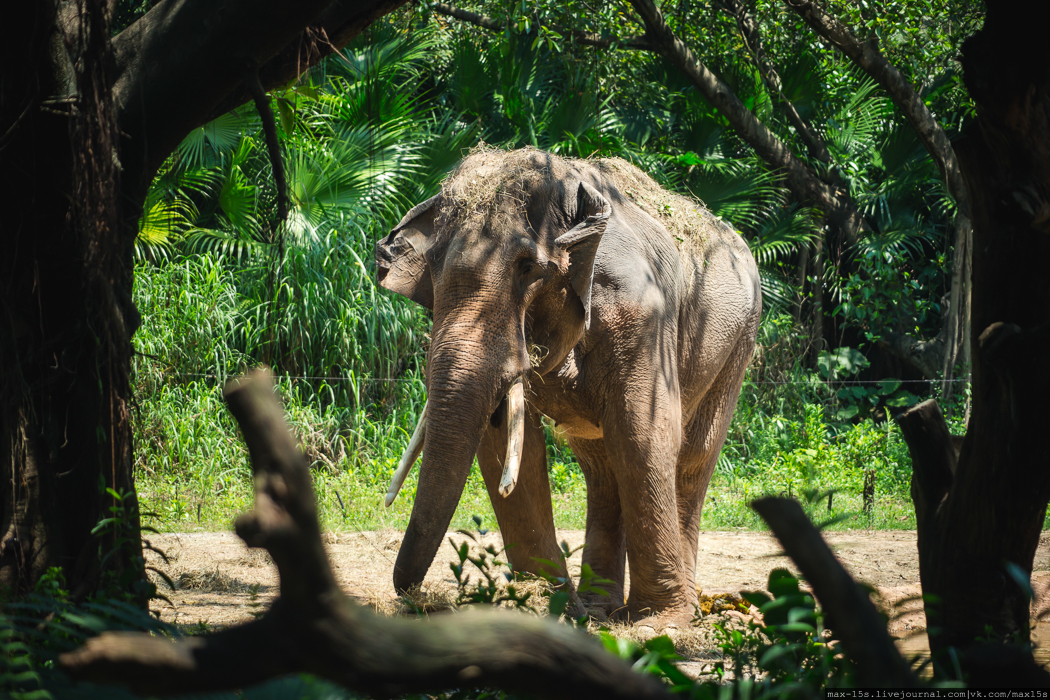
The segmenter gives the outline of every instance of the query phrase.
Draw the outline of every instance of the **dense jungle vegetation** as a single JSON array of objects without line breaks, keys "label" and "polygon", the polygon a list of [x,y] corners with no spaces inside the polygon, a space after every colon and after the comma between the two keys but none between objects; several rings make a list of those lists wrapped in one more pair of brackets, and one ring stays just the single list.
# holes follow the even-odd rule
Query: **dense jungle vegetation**
[{"label": "dense jungle vegetation", "polygon": [[[223,527],[251,498],[250,469],[218,394],[225,379],[261,362],[276,369],[302,441],[312,460],[325,524],[337,528],[404,527],[414,493],[415,474],[389,511],[380,500],[425,398],[423,372],[428,326],[425,309],[377,288],[372,246],[411,206],[434,194],[457,159],[480,142],[505,148],[532,146],[575,158],[623,156],[671,189],[691,194],[741,231],[762,269],[764,313],[759,342],[704,511],[704,528],[761,526],[746,504],[760,493],[825,493],[827,516],[851,515],[844,527],[915,527],[907,492],[911,462],[891,416],[925,396],[942,395],[960,432],[968,406],[966,353],[956,352],[946,374],[929,374],[895,350],[900,338],[943,339],[952,277],[955,204],[934,162],[908,123],[876,84],[778,2],[757,2],[745,8],[725,3],[684,4],[667,19],[756,116],[811,170],[853,201],[867,223],[853,241],[833,235],[820,210],[799,203],[779,170],[770,167],[667,59],[624,42],[639,28],[623,10],[587,15],[578,7],[480,5],[474,18],[511,20],[500,32],[422,5],[402,10],[270,97],[287,178],[291,213],[277,226],[277,191],[258,112],[249,103],[192,132],[168,160],[151,189],[139,230],[135,299],[145,322],[134,338],[136,478],[143,505],[159,528]],[[965,3],[895,3],[883,10],[848,4],[833,7],[860,35],[875,36],[951,136],[973,115],[954,60],[958,42],[980,23],[980,13]],[[583,479],[568,447],[548,429],[549,460],[559,526],[584,526]],[[480,475],[474,474],[455,519],[461,527],[477,512],[493,522]],[[825,150],[823,160],[789,118],[789,110],[804,120]],[[585,44],[583,30],[603,36],[604,47]]]}]

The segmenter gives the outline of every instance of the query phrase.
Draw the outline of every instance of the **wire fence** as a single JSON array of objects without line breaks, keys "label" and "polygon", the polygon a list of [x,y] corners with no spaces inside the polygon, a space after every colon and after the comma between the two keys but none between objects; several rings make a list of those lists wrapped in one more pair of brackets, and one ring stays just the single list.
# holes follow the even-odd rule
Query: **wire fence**
[{"label": "wire fence", "polygon": [[[901,384],[939,385],[944,383],[965,384],[971,381],[970,376],[947,379],[903,379],[887,378],[875,380],[848,379],[840,380],[744,380],[743,385],[802,385],[811,386],[816,384],[834,386],[881,385],[890,382]],[[333,376],[322,376],[275,374],[274,379],[279,381],[286,380],[303,380],[332,382],[343,381],[356,384],[369,383],[414,383],[420,380],[416,378],[383,378],[355,377],[343,375]],[[234,375],[219,375],[207,373],[175,373],[174,376],[185,379],[190,378],[224,380]]]}]

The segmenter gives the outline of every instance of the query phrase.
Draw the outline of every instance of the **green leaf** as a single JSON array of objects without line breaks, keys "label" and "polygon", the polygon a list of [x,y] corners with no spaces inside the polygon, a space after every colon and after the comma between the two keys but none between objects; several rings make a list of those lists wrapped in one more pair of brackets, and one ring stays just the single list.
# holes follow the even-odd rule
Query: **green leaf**
[{"label": "green leaf", "polygon": [[742,598],[755,607],[761,609],[765,604],[770,603],[772,599],[762,591],[755,591],[751,592],[747,591],[741,591],[740,594]]},{"label": "green leaf", "polygon": [[776,660],[786,655],[793,653],[798,645],[790,645],[778,644],[769,648],[759,659],[759,665],[763,668],[768,670]]},{"label": "green leaf", "polygon": [[552,617],[558,618],[564,613],[570,598],[569,594],[564,591],[557,591],[551,596],[549,606],[549,612]]},{"label": "green leaf", "polygon": [[673,641],[668,635],[662,635],[648,640],[644,644],[644,648],[649,651],[658,653],[664,657],[670,659],[679,658],[676,652]]},{"label": "green leaf", "polygon": [[880,379],[881,394],[886,395],[890,395],[900,387],[902,381],[895,379]]},{"label": "green leaf", "polygon": [[799,580],[789,570],[782,568],[775,568],[770,573],[768,578],[767,589],[773,594],[774,598],[779,598],[790,595],[795,595],[799,593]]},{"label": "green leaf", "polygon": [[845,422],[850,420],[858,414],[860,410],[858,406],[854,405],[849,406],[838,409],[834,415],[834,420],[838,422]]},{"label": "green leaf", "polygon": [[914,405],[920,401],[918,397],[906,391],[900,391],[885,402],[887,406],[896,407],[906,407]]},{"label": "green leaf", "polygon": [[295,127],[295,111],[291,101],[283,97],[277,97],[276,102],[282,129],[286,136],[290,136],[294,133]]},{"label": "green leaf", "polygon": [[604,631],[599,634],[604,647],[619,658],[625,660],[632,660],[638,650],[638,645],[634,642],[630,640],[622,638],[617,638],[608,632]]}]

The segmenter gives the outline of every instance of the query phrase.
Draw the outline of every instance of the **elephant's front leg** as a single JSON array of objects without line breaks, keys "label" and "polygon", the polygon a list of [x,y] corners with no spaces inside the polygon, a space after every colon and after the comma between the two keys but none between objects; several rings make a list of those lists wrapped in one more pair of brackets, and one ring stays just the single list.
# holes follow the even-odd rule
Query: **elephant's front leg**
[{"label": "elephant's front leg", "polygon": [[[506,555],[513,570],[520,572],[553,574],[566,580],[573,599],[569,614],[580,615],[584,613],[569,576],[556,537],[546,459],[545,441],[539,414],[529,409],[526,416],[522,458],[517,483],[511,494],[506,497],[500,494],[499,487],[505,458],[508,433],[503,413],[507,408],[503,405],[486,428],[477,453],[478,461],[506,548]],[[553,562],[560,568],[553,572],[541,560]]]},{"label": "elephant's front leg", "polygon": [[640,405],[622,406],[625,415],[613,416],[603,425],[606,450],[614,466],[625,527],[629,570],[629,593],[625,612],[633,622],[652,625],[656,628],[687,625],[692,617],[698,595],[688,578],[681,555],[682,550],[676,494],[675,471],[681,435],[680,416],[666,395],[652,397]]}]

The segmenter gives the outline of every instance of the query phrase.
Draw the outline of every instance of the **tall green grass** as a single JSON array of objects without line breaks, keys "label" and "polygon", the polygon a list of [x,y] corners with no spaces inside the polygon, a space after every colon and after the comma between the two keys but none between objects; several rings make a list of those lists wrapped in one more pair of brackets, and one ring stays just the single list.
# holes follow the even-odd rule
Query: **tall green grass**
[{"label": "tall green grass", "polygon": [[[164,265],[142,264],[137,273],[136,299],[145,321],[136,338],[135,382],[138,405],[135,416],[138,487],[144,507],[164,529],[224,528],[252,502],[252,483],[247,454],[220,396],[224,381],[269,357],[277,358],[278,386],[294,429],[312,465],[323,522],[334,529],[404,528],[418,481],[414,471],[390,510],[380,505],[387,486],[425,400],[422,370],[428,322],[421,308],[377,289],[360,252],[367,240],[332,233],[321,245],[290,250],[276,307],[267,324],[266,268],[231,265],[212,254],[192,255]],[[906,489],[911,471],[906,449],[892,424],[831,425],[817,401],[821,388],[819,378],[775,385],[754,383],[754,376],[771,376],[782,320],[770,319],[762,326],[763,358],[749,374],[704,510],[703,528],[762,527],[746,503],[769,492],[802,495],[835,489],[830,516],[861,512],[864,475],[868,469],[877,473],[875,511],[846,522],[853,527],[913,527]],[[574,454],[547,426],[549,473],[558,526],[581,529],[585,524],[585,484]],[[468,526],[473,513],[495,522],[481,477],[474,469],[454,520],[454,527]],[[771,404],[782,413],[771,413],[762,406]]]},{"label": "tall green grass", "polygon": [[[399,500],[387,511],[380,502],[425,400],[421,364],[426,342],[426,317],[416,305],[377,290],[357,248],[365,241],[331,234],[321,246],[291,250],[276,300],[268,298],[265,268],[232,266],[212,254],[190,256],[161,266],[140,265],[135,296],[145,322],[136,336],[135,382],[138,407],[135,415],[138,488],[143,505],[165,529],[226,528],[234,516],[251,505],[252,483],[247,454],[220,396],[225,379],[243,372],[267,358],[276,359],[277,384],[295,431],[312,466],[324,523],[335,528],[405,527],[416,488],[416,474],[410,475]],[[466,527],[472,514],[492,515],[481,478],[473,475],[455,522]]]}]

